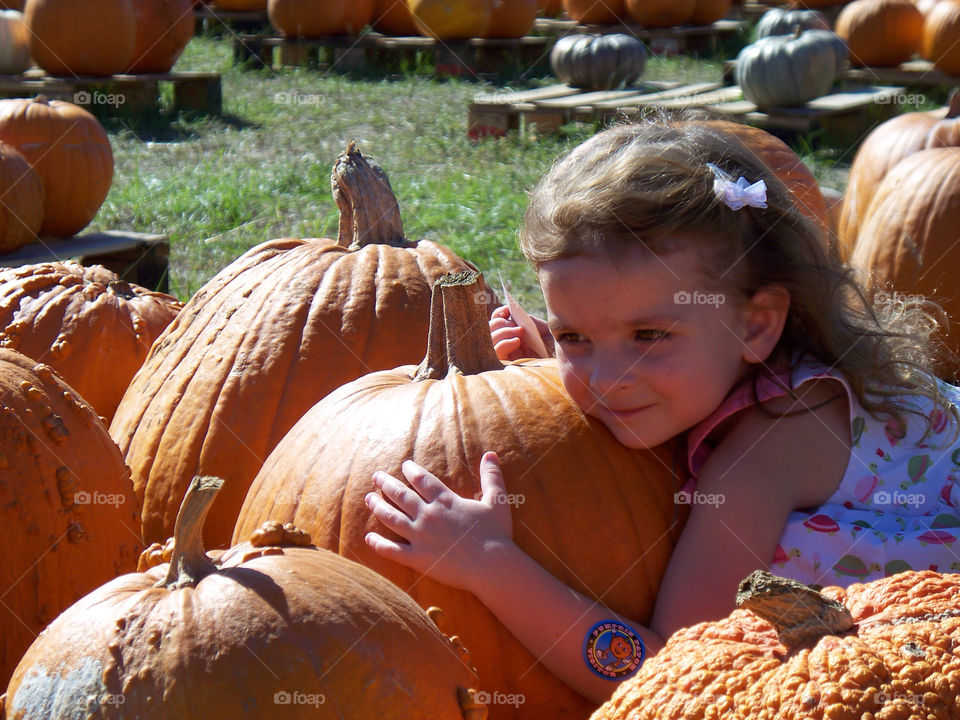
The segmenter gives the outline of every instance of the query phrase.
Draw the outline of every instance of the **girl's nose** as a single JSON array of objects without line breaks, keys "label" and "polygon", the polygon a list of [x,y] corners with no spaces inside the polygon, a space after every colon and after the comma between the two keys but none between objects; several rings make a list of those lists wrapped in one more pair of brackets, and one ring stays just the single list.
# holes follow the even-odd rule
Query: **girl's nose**
[{"label": "girl's nose", "polygon": [[635,382],[635,374],[639,360],[635,357],[606,356],[597,358],[590,375],[590,387],[594,394],[599,398],[607,397],[617,392],[631,387]]}]

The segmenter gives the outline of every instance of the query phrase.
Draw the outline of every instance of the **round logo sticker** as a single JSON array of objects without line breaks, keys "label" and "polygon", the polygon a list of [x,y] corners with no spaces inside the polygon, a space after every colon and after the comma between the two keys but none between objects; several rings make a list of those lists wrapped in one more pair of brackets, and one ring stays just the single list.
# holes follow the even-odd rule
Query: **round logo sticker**
[{"label": "round logo sticker", "polygon": [[642,664],[644,657],[644,646],[639,636],[629,627],[617,621],[612,620],[596,623],[587,635],[584,648],[585,660],[595,673],[606,678],[617,679],[632,675]]}]

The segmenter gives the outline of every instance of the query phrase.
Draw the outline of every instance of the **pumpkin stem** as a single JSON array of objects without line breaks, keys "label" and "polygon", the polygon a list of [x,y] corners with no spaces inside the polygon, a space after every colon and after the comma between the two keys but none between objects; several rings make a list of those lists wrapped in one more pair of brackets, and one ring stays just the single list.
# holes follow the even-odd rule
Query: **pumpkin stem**
[{"label": "pumpkin stem", "polygon": [[331,177],[332,192],[339,211],[338,245],[354,251],[371,244],[384,244],[396,247],[414,247],[415,243],[405,240],[399,206],[386,174],[376,162],[363,156],[353,140],[335,162]]},{"label": "pumpkin stem", "polygon": [[777,631],[781,641],[790,651],[822,636],[840,634],[852,628],[855,624],[849,611],[842,603],[829,598],[806,585],[797,581],[776,576],[758,569],[740,583],[736,597],[736,606],[745,608],[771,623]]},{"label": "pumpkin stem", "polygon": [[206,476],[194,476],[182,502],[175,522],[173,551],[166,577],[154,585],[172,590],[188,586],[194,586],[204,577],[216,571],[216,567],[204,551],[202,536],[204,520],[211,505],[224,482],[221,478]]},{"label": "pumpkin stem", "polygon": [[438,279],[432,287],[427,354],[417,370],[414,380],[440,379],[452,374],[472,375],[505,367],[496,355],[489,331],[488,296],[480,281],[480,273],[470,270],[448,274]]},{"label": "pumpkin stem", "polygon": [[948,110],[946,118],[949,119],[960,117],[960,88],[954,88],[950,93],[947,103],[948,105]]}]

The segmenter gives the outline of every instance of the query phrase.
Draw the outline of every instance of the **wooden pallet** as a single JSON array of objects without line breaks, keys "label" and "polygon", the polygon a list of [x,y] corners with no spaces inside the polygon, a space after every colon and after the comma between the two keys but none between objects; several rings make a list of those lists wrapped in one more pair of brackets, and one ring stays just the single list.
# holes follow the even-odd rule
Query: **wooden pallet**
[{"label": "wooden pallet", "polygon": [[949,74],[935,68],[932,62],[925,60],[919,59],[906,62],[892,68],[867,67],[861,68],[851,68],[844,75],[844,79],[855,82],[889,85],[900,85],[908,87],[934,87],[939,86],[960,87],[960,76]]},{"label": "wooden pallet", "polygon": [[169,236],[162,234],[148,234],[132,232],[105,231],[63,239],[42,238],[37,242],[20,248],[12,253],[0,254],[0,267],[9,267],[73,259],[85,265],[99,264],[114,272],[123,279],[153,290],[168,292]]},{"label": "wooden pallet", "polygon": [[524,125],[542,133],[556,131],[561,125],[575,121],[603,121],[618,117],[635,117],[652,109],[705,108],[765,129],[800,132],[823,129],[839,134],[858,137],[871,123],[894,113],[888,99],[903,92],[904,88],[870,86],[851,88],[822,97],[796,108],[775,108],[764,111],[743,98],[739,87],[713,82],[686,84],[678,82],[647,82],[636,87],[610,91],[584,92],[564,84],[553,85],[528,91],[496,93],[476,96],[468,109],[468,136],[473,139],[489,136],[501,136]]},{"label": "wooden pallet", "polygon": [[654,55],[669,56],[686,53],[707,52],[714,52],[721,38],[743,32],[749,24],[744,20],[721,20],[709,25],[676,26],[669,28],[649,28],[636,24],[624,22],[604,25],[594,24],[581,24],[571,20],[539,18],[535,21],[534,32],[541,35],[560,36],[572,33],[599,33],[603,34],[618,33],[630,34],[644,42]]},{"label": "wooden pallet", "polygon": [[492,38],[474,38],[463,41],[438,41],[429,37],[404,37],[384,35],[371,30],[356,36],[333,36],[305,39],[276,36],[239,35],[234,38],[234,57],[237,62],[270,68],[276,64],[283,65],[319,64],[337,70],[350,71],[370,68],[413,67],[431,64],[437,74],[459,76],[500,73],[510,71],[526,72],[545,68],[554,37],[537,36],[504,39]]},{"label": "wooden pallet", "polygon": [[42,94],[51,99],[70,101],[98,114],[111,115],[134,115],[149,114],[158,111],[160,85],[168,83],[173,86],[174,100],[173,111],[188,111],[206,114],[220,114],[222,107],[221,77],[219,73],[197,72],[177,72],[154,74],[66,77],[50,77],[38,68],[33,68],[20,75],[0,75],[0,97],[30,97]]}]

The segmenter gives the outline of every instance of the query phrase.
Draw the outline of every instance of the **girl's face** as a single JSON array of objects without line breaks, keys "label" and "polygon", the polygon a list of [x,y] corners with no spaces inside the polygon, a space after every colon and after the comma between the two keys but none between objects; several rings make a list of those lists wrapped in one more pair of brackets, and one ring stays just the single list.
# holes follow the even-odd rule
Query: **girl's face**
[{"label": "girl's face", "polygon": [[538,274],[546,303],[550,329],[555,338],[562,382],[576,403],[588,414],[603,422],[624,445],[633,448],[654,447],[693,427],[713,412],[751,364],[766,359],[779,338],[789,305],[785,291],[753,296],[760,308],[723,293],[703,275],[695,249],[688,246],[661,257],[637,248],[615,260],[583,256],[549,261],[539,265]]}]

